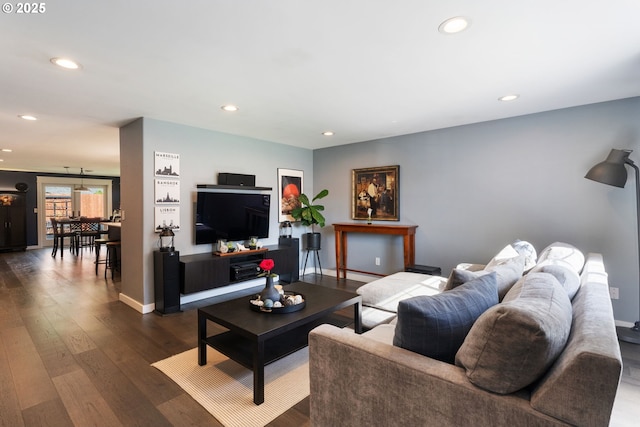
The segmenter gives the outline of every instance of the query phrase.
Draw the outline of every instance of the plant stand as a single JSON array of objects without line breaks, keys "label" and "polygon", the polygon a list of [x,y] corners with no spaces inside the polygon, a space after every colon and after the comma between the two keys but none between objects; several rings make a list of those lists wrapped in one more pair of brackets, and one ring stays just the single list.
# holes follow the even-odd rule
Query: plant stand
[{"label": "plant stand", "polygon": [[[314,256],[312,256],[312,258],[315,256],[315,259],[313,259],[314,263],[314,274],[317,274],[316,267],[319,266],[320,268],[320,274],[322,278],[322,269],[321,265],[318,251],[320,250],[318,249],[306,249],[306,253],[304,265],[303,270],[303,275],[307,274],[306,273],[306,267],[308,258],[310,253],[313,252]],[[316,262],[317,259],[317,264]]]}]

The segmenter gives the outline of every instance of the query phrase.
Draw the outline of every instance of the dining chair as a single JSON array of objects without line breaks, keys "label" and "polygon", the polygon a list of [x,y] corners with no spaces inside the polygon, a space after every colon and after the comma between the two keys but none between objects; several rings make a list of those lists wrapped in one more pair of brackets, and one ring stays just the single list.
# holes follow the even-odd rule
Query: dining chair
[{"label": "dining chair", "polygon": [[52,226],[53,232],[53,244],[52,255],[54,258],[57,254],[59,248],[61,257],[62,259],[64,255],[64,239],[69,237],[69,243],[71,248],[75,243],[75,239],[76,233],[70,230],[66,230],[63,223],[58,222],[58,220],[54,218],[50,218]]},{"label": "dining chair", "polygon": [[80,217],[80,228],[78,238],[78,249],[86,247],[89,247],[90,251],[93,251],[95,239],[100,238],[103,233],[101,222],[104,219],[97,217]]}]

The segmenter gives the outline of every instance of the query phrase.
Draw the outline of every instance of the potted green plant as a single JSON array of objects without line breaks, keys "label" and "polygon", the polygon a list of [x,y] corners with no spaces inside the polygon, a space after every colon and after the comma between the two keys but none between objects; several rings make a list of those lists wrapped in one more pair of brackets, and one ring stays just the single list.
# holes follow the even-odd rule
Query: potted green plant
[{"label": "potted green plant", "polygon": [[319,232],[315,232],[314,226],[324,227],[325,223],[325,219],[321,211],[324,211],[324,205],[312,204],[316,201],[325,197],[330,193],[327,189],[323,189],[310,201],[307,195],[301,193],[298,199],[301,206],[294,208],[291,212],[291,216],[295,219],[301,221],[302,225],[307,226],[311,226],[311,232],[306,234],[306,245],[305,249],[310,250],[319,250],[321,242],[321,235]]}]

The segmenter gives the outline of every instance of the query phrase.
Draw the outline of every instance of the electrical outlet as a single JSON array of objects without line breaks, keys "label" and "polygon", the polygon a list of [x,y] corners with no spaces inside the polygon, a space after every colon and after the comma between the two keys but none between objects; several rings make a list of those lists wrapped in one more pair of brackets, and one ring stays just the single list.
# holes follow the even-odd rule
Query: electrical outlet
[{"label": "electrical outlet", "polygon": [[381,262],[380,257],[376,257],[375,260],[375,264],[376,266],[380,266],[381,264]]},{"label": "electrical outlet", "polygon": [[619,288],[615,287],[609,287],[610,298],[615,300],[619,299]]}]

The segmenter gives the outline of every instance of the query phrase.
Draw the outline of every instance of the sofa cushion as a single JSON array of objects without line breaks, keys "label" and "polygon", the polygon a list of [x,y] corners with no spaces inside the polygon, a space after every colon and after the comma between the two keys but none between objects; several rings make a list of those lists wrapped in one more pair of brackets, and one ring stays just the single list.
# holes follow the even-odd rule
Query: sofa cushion
[{"label": "sofa cushion", "polygon": [[397,311],[397,305],[400,300],[416,296],[440,294],[444,279],[438,276],[433,276],[419,273],[405,272],[399,272],[373,281],[359,287],[356,291],[362,298],[362,302],[363,306],[372,307],[394,313]]},{"label": "sofa cushion", "polygon": [[449,363],[454,363],[455,354],[475,321],[488,308],[498,303],[496,273],[490,273],[476,278],[450,291],[432,296],[421,296],[407,299],[399,302],[397,320],[393,344],[414,352]]},{"label": "sofa cushion", "polygon": [[556,242],[543,249],[539,256],[537,264],[532,271],[537,271],[545,265],[563,265],[572,269],[579,275],[581,272],[585,262],[584,254],[578,249],[572,245],[561,242]]},{"label": "sofa cushion", "polygon": [[487,269],[501,265],[507,262],[512,259],[520,256],[520,253],[510,244],[503,248],[486,264],[485,269]]},{"label": "sofa cushion", "polygon": [[455,364],[464,368],[470,381],[479,387],[496,393],[505,394],[517,391],[533,383],[547,370],[563,350],[570,332],[572,317],[572,307],[566,292],[555,277],[547,273],[530,273],[522,278],[506,295],[503,302],[487,310],[474,324],[455,357]]},{"label": "sofa cushion", "polygon": [[460,269],[453,269],[444,288],[445,291],[453,289],[473,279],[492,272],[496,272],[496,281],[498,289],[499,300],[501,300],[522,275],[524,268],[524,258],[520,256],[508,259],[500,264],[495,264],[479,271],[472,271]]}]

